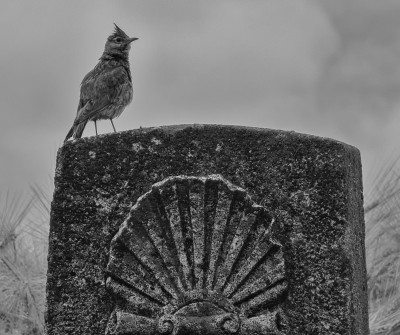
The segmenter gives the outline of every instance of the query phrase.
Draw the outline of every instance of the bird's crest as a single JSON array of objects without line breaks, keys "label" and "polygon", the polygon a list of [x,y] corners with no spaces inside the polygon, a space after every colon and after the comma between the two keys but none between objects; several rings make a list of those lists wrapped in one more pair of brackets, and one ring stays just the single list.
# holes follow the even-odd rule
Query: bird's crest
[{"label": "bird's crest", "polygon": [[113,34],[109,36],[108,40],[109,39],[110,40],[116,37],[120,37],[124,39],[126,39],[130,37],[120,28],[114,23],[115,28]]}]

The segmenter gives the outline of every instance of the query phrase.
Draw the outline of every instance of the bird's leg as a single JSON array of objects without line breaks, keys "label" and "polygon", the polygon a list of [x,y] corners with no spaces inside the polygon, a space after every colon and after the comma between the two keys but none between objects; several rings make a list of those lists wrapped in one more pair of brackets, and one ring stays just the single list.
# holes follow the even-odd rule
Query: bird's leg
[{"label": "bird's leg", "polygon": [[97,130],[97,122],[95,119],[94,122],[95,126],[96,136],[98,135]]},{"label": "bird's leg", "polygon": [[111,118],[110,119],[111,123],[113,127],[114,132],[116,132],[116,131],[115,127]]}]

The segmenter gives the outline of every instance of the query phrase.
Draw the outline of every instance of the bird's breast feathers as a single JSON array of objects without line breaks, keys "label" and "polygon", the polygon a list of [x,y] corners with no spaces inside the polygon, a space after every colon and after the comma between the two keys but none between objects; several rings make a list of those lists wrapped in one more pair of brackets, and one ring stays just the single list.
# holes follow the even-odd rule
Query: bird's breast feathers
[{"label": "bird's breast feathers", "polygon": [[127,105],[132,101],[133,91],[130,75],[129,65],[121,64],[110,61],[106,62],[100,62],[92,71],[87,74],[82,82],[81,87],[80,106],[84,106],[88,103],[85,114],[92,120],[97,119],[110,118],[114,118],[119,116]]},{"label": "bird's breast feathers", "polygon": [[123,96],[126,90],[132,90],[131,77],[129,67],[119,64],[114,64],[110,62],[104,63],[100,62],[93,70],[86,75],[81,85],[81,98],[85,99],[95,99],[98,97],[105,95],[109,96],[111,100],[118,97],[121,93]]}]

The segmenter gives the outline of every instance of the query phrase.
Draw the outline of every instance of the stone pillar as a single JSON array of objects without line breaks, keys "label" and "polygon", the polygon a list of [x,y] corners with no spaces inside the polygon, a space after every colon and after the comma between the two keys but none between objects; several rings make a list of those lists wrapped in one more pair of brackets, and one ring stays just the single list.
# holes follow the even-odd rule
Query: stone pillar
[{"label": "stone pillar", "polygon": [[361,167],[359,151],[353,147],[334,140],[295,133],[265,129],[214,125],[184,125],[135,130],[68,142],[58,151],[54,197],[51,213],[46,322],[49,335],[80,334],[121,334],[339,334],[368,335],[368,318]]}]

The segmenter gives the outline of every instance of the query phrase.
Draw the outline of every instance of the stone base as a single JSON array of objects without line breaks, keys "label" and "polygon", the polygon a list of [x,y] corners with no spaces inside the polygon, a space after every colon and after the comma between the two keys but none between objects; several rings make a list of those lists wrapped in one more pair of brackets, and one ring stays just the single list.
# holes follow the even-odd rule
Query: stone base
[{"label": "stone base", "polygon": [[[223,322],[225,331],[238,334],[340,334],[369,335],[364,236],[363,204],[360,155],[356,148],[334,140],[289,132],[255,128],[209,125],[183,125],[135,130],[67,142],[58,152],[54,196],[51,212],[46,322],[49,335],[78,334],[134,334],[130,327],[135,327],[135,334],[148,334],[169,333],[169,322],[187,330],[174,330],[178,334],[193,328],[196,322],[206,327],[200,334],[217,334]],[[243,307],[245,303],[256,297],[255,293],[235,302],[232,293],[226,299],[233,302],[233,307],[221,307],[227,314],[194,315],[190,309],[183,313],[170,314],[179,299],[207,300],[207,304],[224,300],[224,295],[211,284],[198,287],[195,280],[186,296],[178,298],[163,310],[168,316],[155,315],[159,312],[139,308],[136,286],[123,289],[120,298],[118,288],[127,284],[120,280],[111,285],[108,280],[114,276],[115,268],[110,265],[122,253],[110,245],[124,223],[135,225],[131,210],[141,196],[149,192],[154,184],[175,176],[188,176],[205,180],[213,175],[221,176],[220,183],[234,186],[224,193],[230,200],[238,191],[251,198],[250,208],[263,208],[268,218],[260,227],[268,234],[284,270],[279,276],[279,294],[267,293],[264,305],[249,312]],[[195,262],[185,267],[194,273],[201,273],[202,263],[197,268]],[[138,264],[150,274],[158,268],[141,264],[140,258]],[[276,284],[264,284],[264,291],[272,292]],[[212,233],[208,245],[212,251],[215,246]],[[221,262],[215,261],[215,278],[218,278],[218,266]],[[231,276],[239,276],[240,263]],[[253,276],[252,272],[242,278],[244,282]],[[228,233],[221,232],[221,241],[225,239]],[[244,284],[237,282],[239,292]],[[223,247],[215,255],[223,254]],[[278,266],[271,261],[271,269]],[[255,259],[249,256],[249,262]]]}]

